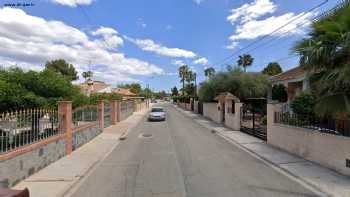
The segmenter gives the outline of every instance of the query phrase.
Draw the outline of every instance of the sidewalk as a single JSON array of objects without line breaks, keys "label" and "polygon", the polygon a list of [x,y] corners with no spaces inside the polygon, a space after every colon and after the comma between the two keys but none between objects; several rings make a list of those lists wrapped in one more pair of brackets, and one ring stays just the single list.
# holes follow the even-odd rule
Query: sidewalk
[{"label": "sidewalk", "polygon": [[315,192],[322,193],[326,193],[326,196],[350,197],[350,178],[339,174],[329,169],[316,164],[299,157],[275,148],[269,145],[265,142],[259,139],[239,131],[234,131],[207,119],[202,116],[189,111],[185,111],[175,105],[175,108],[209,130],[214,131],[220,136],[234,144],[248,153],[262,161],[273,168],[289,177]]},{"label": "sidewalk", "polygon": [[142,119],[148,110],[148,109],[135,113],[127,119],[117,124],[104,129],[104,132],[80,148],[75,151],[70,155],[64,157],[22,181],[13,188],[18,189],[28,188],[30,192],[30,197],[54,197],[63,196],[81,180],[92,169],[112,152],[120,142],[119,137],[127,134],[127,132],[136,126]]}]

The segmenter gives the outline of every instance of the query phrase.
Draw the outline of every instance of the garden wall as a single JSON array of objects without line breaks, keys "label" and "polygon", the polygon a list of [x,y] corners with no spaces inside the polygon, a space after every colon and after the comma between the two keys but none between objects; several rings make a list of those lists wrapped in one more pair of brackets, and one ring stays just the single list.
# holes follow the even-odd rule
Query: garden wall
[{"label": "garden wall", "polygon": [[300,156],[308,160],[315,162],[332,169],[340,173],[350,176],[350,168],[346,166],[346,159],[350,159],[350,138],[348,137],[338,136],[319,132],[314,130],[274,123],[274,112],[278,110],[275,104],[268,104],[267,108],[268,121],[267,140],[268,144],[279,148],[286,151]]},{"label": "garden wall", "polygon": [[35,144],[30,145],[26,147],[25,151],[24,153],[24,148],[16,152],[12,152],[9,154],[9,158],[2,157],[0,161],[0,187],[5,187],[5,188],[14,186],[15,184],[36,172],[62,157],[66,155],[66,142],[64,138],[64,134],[59,136],[55,136]]},{"label": "garden wall", "polygon": [[92,123],[82,128],[78,128],[74,131],[73,132],[73,150],[74,150],[80,147],[86,143],[90,141],[102,132],[102,131],[97,123]]},{"label": "garden wall", "polygon": [[212,120],[218,123],[221,123],[221,118],[220,111],[218,109],[218,103],[203,103],[203,116]]}]

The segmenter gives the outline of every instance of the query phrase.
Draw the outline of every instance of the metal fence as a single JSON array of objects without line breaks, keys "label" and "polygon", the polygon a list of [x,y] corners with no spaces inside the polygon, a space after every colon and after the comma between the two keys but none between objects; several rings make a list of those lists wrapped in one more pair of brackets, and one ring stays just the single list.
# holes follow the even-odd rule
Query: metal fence
[{"label": "metal fence", "polygon": [[276,123],[288,125],[310,129],[323,133],[325,133],[350,137],[350,119],[344,119],[322,118],[318,118],[287,113],[275,112],[274,122]]},{"label": "metal fence", "polygon": [[98,116],[97,107],[96,105],[87,105],[89,106],[85,106],[74,109],[72,114],[73,128],[75,128],[83,125],[88,123],[97,121]]},{"label": "metal fence", "polygon": [[59,118],[57,110],[45,109],[30,109],[28,110],[22,110],[11,112],[4,113],[0,114],[0,153],[3,153],[11,151],[23,146],[46,139],[52,136],[57,135],[63,132],[59,130]]}]

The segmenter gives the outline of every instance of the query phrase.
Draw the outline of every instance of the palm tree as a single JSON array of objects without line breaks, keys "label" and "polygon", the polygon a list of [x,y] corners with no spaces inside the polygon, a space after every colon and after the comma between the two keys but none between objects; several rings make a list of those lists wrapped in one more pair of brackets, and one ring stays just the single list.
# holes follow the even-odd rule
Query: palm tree
[{"label": "palm tree", "polygon": [[93,75],[92,71],[86,71],[88,72],[83,72],[82,75],[85,80],[90,79]]},{"label": "palm tree", "polygon": [[251,55],[247,54],[245,54],[241,56],[240,54],[239,59],[237,62],[239,67],[240,66],[243,67],[245,73],[246,71],[246,67],[251,66],[254,60],[254,59]]},{"label": "palm tree", "polygon": [[215,70],[213,67],[209,67],[205,69],[204,72],[205,76],[208,78],[209,78],[214,75],[216,71]]},{"label": "palm tree", "polygon": [[341,112],[350,112],[350,29],[350,1],[346,0],[336,9],[326,15],[318,21],[313,23],[312,30],[309,34],[309,38],[304,39],[296,44],[294,51],[300,55],[300,64],[306,68],[311,74],[310,80],[311,80],[313,89],[320,99],[316,106],[317,112],[323,114],[328,113],[335,114]]},{"label": "palm tree", "polygon": [[189,67],[186,65],[182,65],[184,66],[179,67],[178,72],[179,70],[180,83],[181,81],[183,86],[182,89],[182,95],[184,95],[185,86],[185,82],[188,77]]}]

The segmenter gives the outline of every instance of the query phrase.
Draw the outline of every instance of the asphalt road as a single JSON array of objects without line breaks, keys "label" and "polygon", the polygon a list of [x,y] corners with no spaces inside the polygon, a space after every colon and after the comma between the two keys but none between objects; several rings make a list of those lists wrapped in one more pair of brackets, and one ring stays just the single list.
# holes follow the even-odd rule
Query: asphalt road
[{"label": "asphalt road", "polygon": [[[317,196],[302,186],[279,173],[263,163],[201,126],[179,112],[171,106],[167,106],[167,120],[163,122],[149,122],[145,119],[134,129],[130,132],[126,140],[121,143],[91,174],[75,192],[72,196],[81,197],[180,197],[184,196],[191,197],[241,197],[250,196],[265,197],[304,196],[308,197]],[[142,134],[151,134],[151,137],[143,137]]]}]

